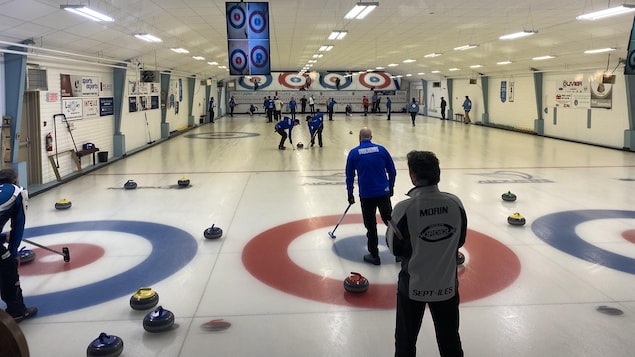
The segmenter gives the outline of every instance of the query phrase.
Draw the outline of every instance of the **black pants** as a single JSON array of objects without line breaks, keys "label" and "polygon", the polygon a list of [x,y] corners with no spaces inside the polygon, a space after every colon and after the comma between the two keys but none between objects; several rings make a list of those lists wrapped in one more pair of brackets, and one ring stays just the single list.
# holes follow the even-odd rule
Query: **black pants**
[{"label": "black pants", "polygon": [[442,107],[441,110],[442,120],[445,120],[446,118],[446,112],[445,107]]},{"label": "black pants", "polygon": [[213,110],[211,110],[209,111],[210,115],[210,122],[213,123],[214,123],[214,116],[215,114]]},{"label": "black pants", "polygon": [[380,215],[385,224],[391,219],[392,209],[391,201],[389,195],[384,196],[368,198],[360,198],[360,202],[364,225],[367,231],[367,248],[370,254],[374,257],[378,257],[378,239],[376,215],[377,209],[379,209]]},{"label": "black pants", "polygon": [[266,109],[266,113],[268,120],[268,122],[272,122],[273,120],[273,109]]},{"label": "black pants", "polygon": [[411,117],[412,125],[415,126],[415,121],[417,113],[415,112],[411,112],[410,115],[411,113]]},{"label": "black pants", "polygon": [[282,147],[284,147],[284,144],[288,136],[285,130],[283,129],[277,129],[276,131],[280,136],[281,134],[281,139],[279,144],[279,148]]},{"label": "black pants", "polygon": [[26,307],[23,301],[22,291],[19,284],[18,263],[15,258],[8,253],[8,251],[4,246],[0,245],[0,257],[5,255],[5,259],[0,258],[0,297],[7,304],[6,311],[7,313],[13,316],[18,316],[24,313]]},{"label": "black pants", "polygon": [[281,111],[277,110],[274,110],[274,119],[277,121],[281,120]]},{"label": "black pants", "polygon": [[334,112],[333,108],[332,108],[327,110],[329,119],[329,121],[332,121],[333,119],[332,120]]},{"label": "black pants", "polygon": [[323,131],[323,126],[320,126],[320,128],[316,130],[311,138],[311,145],[314,145],[315,141],[315,138],[317,135],[319,147],[320,146],[321,148],[323,145],[322,133]]},{"label": "black pants", "polygon": [[435,328],[437,342],[441,357],[464,357],[459,332],[459,295],[457,290],[456,296],[448,300],[437,302],[423,302],[411,300],[400,292],[397,293],[396,323],[395,334],[395,357],[416,357],[416,345],[418,334],[419,334],[426,305],[429,307]]},{"label": "black pants", "polygon": [[292,119],[296,119],[296,110],[297,109],[293,108],[291,110],[290,108],[291,117]]},{"label": "black pants", "polygon": [[234,106],[230,106],[230,116],[233,117],[234,110]]},{"label": "black pants", "polygon": [[391,108],[389,107],[387,107],[387,120],[391,120]]}]

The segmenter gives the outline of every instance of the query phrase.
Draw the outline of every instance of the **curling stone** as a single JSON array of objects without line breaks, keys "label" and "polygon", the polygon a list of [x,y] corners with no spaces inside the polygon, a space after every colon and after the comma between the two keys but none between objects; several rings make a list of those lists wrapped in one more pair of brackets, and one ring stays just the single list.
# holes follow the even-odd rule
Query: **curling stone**
[{"label": "curling stone", "polygon": [[129,180],[124,184],[124,188],[127,189],[136,189],[137,187],[137,183],[133,180]]},{"label": "curling stone", "polygon": [[465,261],[465,257],[463,253],[459,251],[457,253],[457,265],[462,265]]},{"label": "curling stone", "polygon": [[349,135],[350,133],[352,136],[353,132],[354,131],[349,131]]},{"label": "curling stone", "polygon": [[222,331],[227,329],[231,327],[231,323],[228,322],[223,319],[216,319],[209,321],[201,325],[201,329],[202,329],[206,331]]},{"label": "curling stone", "polygon": [[153,289],[149,288],[139,288],[137,292],[132,295],[130,299],[130,307],[135,310],[146,310],[152,308],[157,305],[159,299],[159,295]]},{"label": "curling stone", "polygon": [[20,262],[20,264],[28,263],[34,260],[36,256],[34,251],[28,249],[27,250],[25,246],[18,251],[18,255]]},{"label": "curling stone", "polygon": [[146,315],[143,321],[143,326],[146,331],[151,332],[161,332],[169,330],[173,327],[175,318],[172,312],[163,308],[162,306],[158,306],[156,309]]},{"label": "curling stone", "polygon": [[343,284],[346,291],[353,293],[362,293],[367,291],[369,287],[369,281],[365,277],[360,274],[355,272],[351,272],[351,275],[345,279]]},{"label": "curling stone", "polygon": [[178,179],[177,183],[179,187],[188,187],[190,184],[190,180],[186,177],[180,177],[182,178]]},{"label": "curling stone", "polygon": [[515,194],[511,193],[511,191],[509,191],[503,194],[502,194],[501,198],[505,201],[516,201],[517,197]]},{"label": "curling stone", "polygon": [[106,334],[107,333],[102,332],[99,337],[92,341],[87,348],[87,356],[90,357],[96,356],[103,357],[114,357],[118,356],[122,353],[124,345],[123,341],[120,337]]},{"label": "curling stone", "polygon": [[518,213],[513,213],[515,214],[510,215],[507,220],[510,225],[520,226],[525,224],[526,222],[525,218],[521,215]]},{"label": "curling stone", "polygon": [[302,142],[298,142],[296,145],[297,148],[300,149],[304,148],[304,144]]},{"label": "curling stone", "polygon": [[55,203],[55,208],[59,210],[62,210],[70,208],[72,205],[71,201],[65,198],[61,198],[60,200]]},{"label": "curling stone", "polygon": [[222,229],[213,225],[209,228],[205,229],[204,233],[204,237],[207,239],[217,239],[221,237],[223,233]]}]

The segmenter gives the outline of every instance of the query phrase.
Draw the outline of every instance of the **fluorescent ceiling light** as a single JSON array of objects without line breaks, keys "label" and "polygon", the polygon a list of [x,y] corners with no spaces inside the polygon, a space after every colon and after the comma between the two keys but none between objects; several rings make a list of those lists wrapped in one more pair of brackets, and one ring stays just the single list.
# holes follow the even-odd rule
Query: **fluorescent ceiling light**
[{"label": "fluorescent ceiling light", "polygon": [[325,51],[329,51],[334,47],[331,45],[322,45],[319,49],[319,51],[323,52]]},{"label": "fluorescent ceiling light", "polygon": [[317,63],[317,60],[308,60],[308,63]]},{"label": "fluorescent ceiling light", "polygon": [[500,40],[507,40],[516,39],[524,37],[533,35],[537,33],[537,31],[531,31],[525,30],[525,31],[513,33],[512,34],[504,35],[499,37]]},{"label": "fluorescent ceiling light", "polygon": [[398,64],[392,63],[387,66],[391,67],[395,67],[399,65]]},{"label": "fluorescent ceiling light", "polygon": [[502,62],[497,62],[497,65],[503,65],[510,64],[513,62],[509,61],[500,61]]},{"label": "fluorescent ceiling light", "polygon": [[460,47],[455,47],[454,50],[465,50],[472,49],[478,47],[478,45],[468,44],[469,45],[458,46]]},{"label": "fluorescent ceiling light", "polygon": [[412,63],[416,61],[417,60],[411,59],[407,59],[402,62],[404,63]]},{"label": "fluorescent ceiling light", "polygon": [[556,57],[549,55],[544,55],[546,56],[541,56],[532,58],[532,60],[541,60],[552,59]]},{"label": "fluorescent ceiling light", "polygon": [[625,4],[619,6],[586,14],[581,15],[576,17],[577,20],[595,20],[618,15],[624,14],[635,10],[635,5],[629,4]]},{"label": "fluorescent ceiling light", "polygon": [[344,30],[335,30],[329,35],[328,39],[331,40],[341,40],[347,35],[348,31]]},{"label": "fluorescent ceiling light", "polygon": [[207,62],[207,64],[212,65],[218,65],[218,62],[214,61],[209,61],[211,62]]},{"label": "fluorescent ceiling light", "polygon": [[425,73],[424,72],[421,72],[417,73],[417,75],[425,75]]},{"label": "fluorescent ceiling light", "polygon": [[205,58],[201,56],[193,56],[192,58],[196,60],[205,60]]},{"label": "fluorescent ceiling light", "polygon": [[322,58],[323,56],[323,54],[315,54],[311,57],[314,58]]},{"label": "fluorescent ceiling light", "polygon": [[449,68],[449,71],[456,71],[460,70],[460,68]]},{"label": "fluorescent ceiling light", "polygon": [[441,56],[441,53],[431,53],[423,56],[425,57],[423,58],[431,58]]},{"label": "fluorescent ceiling light", "polygon": [[406,74],[406,77],[410,77],[413,75],[409,73],[410,74]]},{"label": "fluorescent ceiling light", "polygon": [[91,9],[83,5],[60,5],[60,8],[65,10],[87,18],[93,21],[100,22],[102,21],[107,22],[112,22],[115,20],[111,17]]},{"label": "fluorescent ceiling light", "polygon": [[602,48],[600,49],[587,50],[583,52],[586,54],[592,54],[599,53],[608,52],[616,50],[616,48]]},{"label": "fluorescent ceiling light", "polygon": [[185,49],[181,48],[171,48],[169,49],[177,53],[185,54],[189,53],[189,51]]},{"label": "fluorescent ceiling light", "polygon": [[150,43],[158,43],[163,41],[159,38],[150,34],[144,33],[134,34],[135,37]]},{"label": "fluorescent ceiling light", "polygon": [[483,66],[481,65],[474,65],[470,66],[470,68],[480,68]]},{"label": "fluorescent ceiling light", "polygon": [[381,66],[377,66],[376,69],[377,70],[381,70],[385,69],[385,68]]},{"label": "fluorescent ceiling light", "polygon": [[377,2],[358,2],[356,6],[347,13],[344,17],[346,19],[362,19],[366,16],[380,4]]},{"label": "fluorescent ceiling light", "polygon": [[431,73],[435,74],[442,73],[438,70],[435,70],[431,71]]},{"label": "fluorescent ceiling light", "polygon": [[228,69],[228,67],[223,65],[218,67],[220,69]]}]

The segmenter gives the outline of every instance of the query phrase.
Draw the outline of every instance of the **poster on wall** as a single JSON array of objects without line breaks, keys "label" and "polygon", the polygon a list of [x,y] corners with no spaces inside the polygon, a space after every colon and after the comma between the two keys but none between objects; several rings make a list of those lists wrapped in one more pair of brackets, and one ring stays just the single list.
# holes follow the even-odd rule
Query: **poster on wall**
[{"label": "poster on wall", "polygon": [[151,99],[151,108],[149,109],[158,109],[159,107],[159,96],[152,96]]},{"label": "poster on wall", "polygon": [[137,97],[135,96],[131,96],[127,99],[129,99],[129,112],[137,112],[138,108],[137,107]]},{"label": "poster on wall", "polygon": [[83,104],[83,117],[86,118],[91,118],[98,117],[99,115],[99,101],[97,98],[91,99],[84,99],[82,100]]},{"label": "poster on wall", "polygon": [[81,87],[82,77],[73,75],[65,74],[60,74],[60,78],[61,94],[62,97],[81,97]]},{"label": "poster on wall", "polygon": [[507,81],[501,81],[500,84],[500,99],[502,103],[505,103],[507,98],[506,99],[507,93]]},{"label": "poster on wall", "polygon": [[578,109],[586,109],[590,108],[590,97],[589,84],[581,80],[575,80],[563,79],[560,83],[555,93],[555,107]]},{"label": "poster on wall", "polygon": [[138,94],[138,85],[137,81],[130,81],[129,79],[128,84],[128,95],[133,96]]},{"label": "poster on wall", "polygon": [[99,98],[100,116],[104,116],[113,115],[114,113],[114,100],[113,96],[108,98]]},{"label": "poster on wall", "polygon": [[83,115],[82,108],[82,102],[81,98],[71,98],[67,99],[62,99],[62,113],[65,115],[66,119],[81,119]]},{"label": "poster on wall", "polygon": [[100,83],[99,96],[102,97],[113,97],[114,93],[113,88],[113,83],[111,82],[107,82],[102,79]]},{"label": "poster on wall", "polygon": [[99,77],[94,77],[86,76],[81,78],[80,86],[81,88],[81,96],[86,97],[99,97]]},{"label": "poster on wall", "polygon": [[612,84],[602,82],[602,78],[598,81],[591,81],[591,108],[612,109]]}]

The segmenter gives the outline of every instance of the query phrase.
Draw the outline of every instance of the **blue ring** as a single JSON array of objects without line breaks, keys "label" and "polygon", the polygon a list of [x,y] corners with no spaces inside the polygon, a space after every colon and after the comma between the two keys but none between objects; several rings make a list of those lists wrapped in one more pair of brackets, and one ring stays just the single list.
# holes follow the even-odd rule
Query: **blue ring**
[{"label": "blue ring", "polygon": [[580,224],[588,221],[602,219],[629,218],[635,218],[635,211],[617,210],[575,210],[550,214],[537,219],[532,225],[533,232],[542,240],[553,247],[559,250],[589,262],[600,265],[631,274],[635,274],[635,259],[617,254],[590,244],[577,235],[575,231],[575,227]]},{"label": "blue ring", "polygon": [[[259,88],[265,88],[269,86],[272,82],[272,76],[270,75],[261,75],[258,77],[264,76],[265,78],[265,82],[259,84]],[[254,89],[254,86],[249,84],[244,80],[244,76],[239,77],[239,85],[244,88],[252,90]]]},{"label": "blue ring", "polygon": [[319,82],[322,87],[335,90],[337,89],[337,87],[326,82],[325,78],[329,75],[331,74],[338,75],[344,77],[344,83],[340,83],[340,89],[342,89],[346,88],[352,84],[352,79],[349,75],[348,77],[345,72],[324,72],[326,73],[321,73],[319,77]]},{"label": "blue ring", "polygon": [[[247,66],[249,61],[249,57],[248,56],[245,52],[240,49],[234,49],[230,54],[230,65],[237,70],[241,71],[245,69]],[[236,53],[240,53],[240,54],[244,55],[245,61],[243,65],[240,68],[235,66],[234,65],[232,59],[233,61],[234,56]]]},{"label": "blue ring", "polygon": [[107,220],[105,221],[90,221],[59,224],[29,228],[25,230],[25,237],[31,238],[38,236],[69,232],[93,231],[100,230],[133,234],[147,239],[152,244],[152,249],[148,257],[138,265],[119,274],[103,280],[79,287],[47,294],[27,296],[28,303],[39,308],[38,317],[63,313],[88,307],[109,301],[132,293],[141,287],[146,287],[167,278],[188,264],[197,253],[197,243],[192,235],[180,229],[170,226],[156,223],[133,221]]},{"label": "blue ring", "polygon": [[[246,20],[247,17],[244,9],[237,5],[233,5],[229,10],[227,14],[229,19],[228,23],[231,24],[229,25],[235,29],[239,29],[245,26]],[[235,9],[239,10],[242,15],[242,21],[235,26],[234,23],[233,19],[231,19],[231,15],[232,13]]]}]

